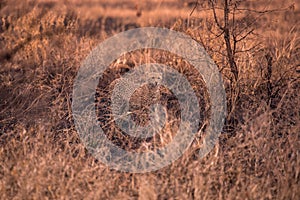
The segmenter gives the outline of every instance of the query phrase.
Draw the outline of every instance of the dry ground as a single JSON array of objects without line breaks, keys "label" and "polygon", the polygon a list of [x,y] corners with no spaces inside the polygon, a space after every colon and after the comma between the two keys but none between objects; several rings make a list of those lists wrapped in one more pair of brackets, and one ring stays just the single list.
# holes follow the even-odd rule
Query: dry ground
[{"label": "dry ground", "polygon": [[[199,6],[190,17],[194,5],[191,1],[157,0],[153,1],[115,0],[106,2],[93,0],[84,1],[72,0],[45,1],[41,0],[29,1],[16,1],[0,0],[0,189],[0,199],[7,199],[253,199],[300,199],[300,100],[299,96],[300,84],[300,39],[299,32],[300,6],[298,2],[292,6],[293,1],[257,1],[242,3],[243,7],[259,10],[286,8],[278,11],[255,15],[240,14],[237,19],[241,25],[253,25],[255,32],[248,38],[242,41],[238,47],[240,51],[236,58],[240,74],[238,81],[234,86],[239,92],[239,99],[230,89],[231,74],[225,54],[223,38],[214,35],[218,30],[212,22],[212,12]],[[218,143],[213,150],[203,159],[198,158],[200,136],[183,156],[172,164],[155,172],[142,174],[124,173],[112,170],[94,158],[83,146],[75,129],[71,111],[73,81],[82,61],[98,43],[118,32],[129,29],[146,26],[166,27],[188,34],[204,46],[221,71],[226,87],[228,101],[235,100],[235,105],[226,122]],[[189,74],[190,66],[179,58],[166,52],[152,50],[135,52],[124,56],[127,60],[126,66],[116,66],[115,62],[99,84],[99,92],[107,101],[96,101],[99,110],[98,119],[109,119],[109,112],[106,108],[111,89],[103,83],[110,84],[129,68],[152,61],[168,64],[189,77],[200,100],[207,102],[201,109],[202,113],[209,112],[209,101],[200,77],[196,78]],[[128,140],[119,132],[117,137],[112,139],[125,149],[144,151],[165,144],[151,141],[153,146],[142,149],[147,141]],[[136,112],[135,116],[140,124],[146,119],[142,113]],[[176,119],[174,125],[163,133],[172,135],[176,127]],[[179,108],[175,101],[170,108],[171,112]],[[113,132],[114,126],[106,129],[109,138]],[[166,105],[173,94],[167,92],[167,96]],[[173,138],[162,135],[165,141],[169,141]],[[269,63],[267,55],[273,59]],[[272,68],[272,74],[268,70],[268,66]],[[138,100],[133,97],[133,104]],[[138,112],[142,107],[135,107]],[[171,117],[176,118],[175,111]],[[250,20],[255,24],[247,24]],[[203,114],[203,124],[206,118]]]}]

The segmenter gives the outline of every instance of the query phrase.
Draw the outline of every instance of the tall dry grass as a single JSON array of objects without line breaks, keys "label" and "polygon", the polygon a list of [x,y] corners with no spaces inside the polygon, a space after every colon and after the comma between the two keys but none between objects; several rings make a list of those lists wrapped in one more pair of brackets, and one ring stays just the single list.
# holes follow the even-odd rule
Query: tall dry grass
[{"label": "tall dry grass", "polygon": [[[82,144],[75,129],[71,110],[73,82],[81,62],[98,43],[113,34],[135,26],[156,25],[169,27],[187,33],[202,44],[218,66],[222,74],[227,91],[227,98],[235,98],[234,94],[228,93],[230,72],[224,52],[224,41],[214,36],[215,27],[205,19],[175,19],[170,16],[161,21],[141,18],[147,14],[147,5],[143,5],[143,15],[138,18],[126,18],[101,15],[92,19],[81,18],[81,7],[74,2],[18,1],[17,7],[12,1],[0,1],[1,26],[0,31],[0,193],[1,199],[182,199],[300,199],[300,156],[299,152],[300,140],[300,100],[299,96],[300,80],[297,71],[300,61],[300,41],[298,24],[299,12],[280,12],[268,15],[257,28],[257,36],[244,40],[240,48],[245,50],[254,46],[251,50],[239,53],[237,59],[240,75],[237,86],[240,92],[240,96],[231,114],[233,120],[227,121],[219,140],[213,151],[203,159],[197,158],[201,136],[193,142],[192,147],[178,160],[169,166],[155,172],[141,174],[123,173],[110,169],[92,157]],[[174,55],[158,51],[141,51],[123,56],[128,61],[127,66],[114,67],[117,63],[112,64],[111,71],[116,75],[107,77],[112,83],[129,65],[133,67],[145,62],[154,61],[172,65],[192,80],[203,101],[209,104],[199,78],[194,79],[187,71],[189,65]],[[132,148],[142,148],[145,141],[140,141],[140,147],[131,141]],[[160,9],[171,9],[172,2],[165,7],[161,5]],[[147,149],[160,144],[153,142]],[[287,15],[292,21],[284,21]],[[203,112],[210,109],[204,106]]]}]

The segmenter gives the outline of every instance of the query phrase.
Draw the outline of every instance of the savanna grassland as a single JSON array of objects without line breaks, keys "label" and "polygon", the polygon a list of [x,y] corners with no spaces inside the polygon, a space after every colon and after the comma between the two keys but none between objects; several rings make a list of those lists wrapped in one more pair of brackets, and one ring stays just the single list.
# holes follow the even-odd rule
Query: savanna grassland
[{"label": "savanna grassland", "polygon": [[[213,4],[209,1],[167,0],[121,0],[117,1],[91,0],[82,1],[76,0],[0,0],[0,195],[0,199],[296,199],[300,199],[300,32],[300,2],[291,0],[285,1],[276,0],[264,1],[230,1],[228,26],[224,17],[224,0]],[[216,64],[223,78],[226,92],[228,112],[223,130],[215,147],[207,156],[201,159],[197,156],[200,148],[202,135],[205,135],[205,128],[201,129],[191,146],[181,157],[170,165],[154,172],[144,173],[128,173],[112,170],[91,155],[83,145],[75,128],[72,112],[72,96],[74,80],[82,62],[101,41],[123,31],[148,26],[168,28],[187,34],[202,45]],[[202,123],[204,128],[209,116],[210,107],[204,81],[195,73],[191,73],[193,67],[176,55],[158,50],[141,50],[123,55],[111,65],[99,82],[95,104],[100,125],[104,127],[108,138],[124,149],[134,151],[145,151],[165,145],[171,141],[178,128],[178,103],[166,88],[159,88],[160,95],[165,94],[164,103],[170,110],[170,123],[154,140],[135,140],[124,135],[113,124],[106,128],[105,123],[111,120],[109,99],[114,81],[129,70],[144,63],[154,62],[167,64],[187,76],[201,103]],[[163,100],[160,98],[148,98],[154,93],[150,87],[142,86],[132,97],[132,112],[137,123],[147,123],[147,112],[140,112],[152,103]]]}]

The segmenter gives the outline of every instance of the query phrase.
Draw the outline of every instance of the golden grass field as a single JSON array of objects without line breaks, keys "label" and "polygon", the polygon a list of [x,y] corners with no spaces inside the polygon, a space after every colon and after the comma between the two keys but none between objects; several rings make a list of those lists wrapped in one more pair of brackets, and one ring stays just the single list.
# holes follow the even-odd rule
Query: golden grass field
[{"label": "golden grass field", "polygon": [[[239,74],[238,79],[234,81],[226,52],[225,43],[215,22],[212,9],[207,9],[207,1],[200,1],[195,9],[195,2],[187,0],[118,0],[107,1],[101,0],[15,0],[0,0],[0,195],[0,199],[296,199],[300,199],[300,39],[300,2],[291,0],[285,1],[276,0],[262,1],[231,1],[243,9],[235,15],[235,31],[253,29],[251,33],[237,44],[235,58]],[[126,30],[146,26],[164,27],[187,34],[202,45],[216,64],[224,80],[227,102],[231,103],[227,118],[218,142],[210,153],[201,160],[198,156],[202,135],[197,135],[190,148],[177,160],[170,165],[154,172],[144,173],[126,173],[111,169],[92,156],[82,143],[75,128],[72,113],[72,96],[74,80],[82,62],[99,43],[109,37]],[[129,53],[120,58],[123,64],[113,63],[99,82],[95,105],[101,126],[111,118],[109,110],[109,98],[111,94],[111,84],[127,70],[144,63],[154,62],[167,64],[188,77],[201,102],[202,124],[209,118],[209,101],[202,78],[191,72],[194,68],[177,56],[160,50],[143,50]],[[170,143],[178,127],[176,112],[179,108],[175,101],[170,107],[170,115],[172,120],[159,136],[150,141],[129,139],[116,130],[114,124],[105,129],[108,138],[128,151],[146,151]],[[159,100],[146,98],[153,93],[146,86],[136,91],[132,98],[132,106],[136,108],[134,115],[139,124],[147,123],[147,113],[141,112],[140,104],[146,106]],[[216,15],[222,19],[223,14],[221,9],[216,9]],[[165,92],[168,97],[173,96],[164,88],[159,88],[160,92]],[[238,37],[244,36],[242,31]],[[165,99],[165,104],[170,103]]]}]

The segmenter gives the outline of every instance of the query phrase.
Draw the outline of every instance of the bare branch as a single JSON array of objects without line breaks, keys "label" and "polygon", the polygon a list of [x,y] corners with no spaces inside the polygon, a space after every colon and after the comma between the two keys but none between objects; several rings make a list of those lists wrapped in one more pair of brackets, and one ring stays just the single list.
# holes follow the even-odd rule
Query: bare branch
[{"label": "bare branch", "polygon": [[266,9],[260,10],[260,11],[247,8],[237,8],[238,11],[246,11],[259,14],[264,14],[269,13],[280,12],[285,11],[289,9],[290,9],[293,4],[289,6],[284,8],[274,9]]},{"label": "bare branch", "polygon": [[213,1],[211,0],[209,0],[210,3],[212,7],[214,18],[215,22],[220,29],[224,31],[224,27],[221,26],[217,17],[216,12],[215,5]]},{"label": "bare branch", "polygon": [[198,0],[197,0],[194,7],[193,8],[190,14],[190,17],[194,12],[196,8],[197,8],[199,3]]},{"label": "bare branch", "polygon": [[256,30],[253,28],[252,29],[245,34],[245,35],[240,38],[236,40],[237,43],[245,39]]}]

